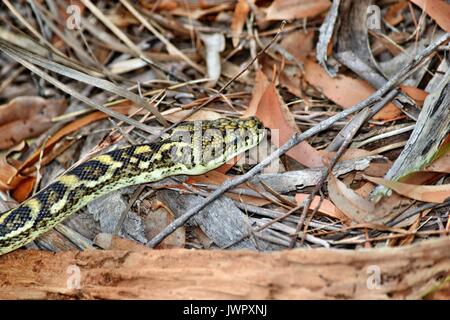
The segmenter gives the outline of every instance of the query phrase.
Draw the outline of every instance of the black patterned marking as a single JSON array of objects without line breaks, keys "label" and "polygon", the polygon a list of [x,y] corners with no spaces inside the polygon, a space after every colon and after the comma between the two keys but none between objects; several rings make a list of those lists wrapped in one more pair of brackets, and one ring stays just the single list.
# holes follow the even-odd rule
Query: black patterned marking
[{"label": "black patterned marking", "polygon": [[148,146],[150,151],[137,154],[133,154],[133,157],[145,162],[150,161],[150,160],[156,151],[157,153],[158,151],[164,143],[168,143],[170,141],[160,141],[160,142],[143,145],[140,146]]},{"label": "black patterned marking", "polygon": [[66,191],[67,191],[67,187],[63,184],[59,182],[55,182],[51,184],[46,188],[37,194],[35,198],[39,200],[41,204],[45,204],[46,205],[51,206],[55,203],[63,198]]},{"label": "black patterned marking", "polygon": [[[83,184],[81,185],[76,187],[69,192],[67,196],[67,201],[64,207],[63,211],[66,210],[71,207],[75,206],[77,202],[81,200],[84,196],[90,192],[94,191],[93,188],[86,188]],[[99,189],[100,189],[102,185],[99,185],[94,188]]]},{"label": "black patterned marking", "polygon": [[114,161],[122,162],[124,164],[122,165],[127,165],[134,154],[135,150],[136,150],[136,146],[130,146],[132,147],[122,149],[118,149],[107,153]]},{"label": "black patterned marking", "polygon": [[70,171],[68,174],[77,176],[81,180],[87,180],[94,181],[105,175],[108,170],[110,166],[101,162],[97,160],[91,160],[81,164],[77,167]]},{"label": "black patterned marking", "polygon": [[0,236],[4,236],[15,230],[24,226],[26,222],[28,222],[31,218],[31,208],[25,205],[20,205],[22,206],[17,207],[14,211],[10,213],[0,225]]},{"label": "black patterned marking", "polygon": [[50,214],[50,209],[55,203],[64,198],[64,196],[67,190],[67,186],[66,186],[60,182],[54,182],[37,194],[35,197],[41,204],[41,208],[37,217],[35,221],[40,221],[40,220],[53,217],[51,213]]},{"label": "black patterned marking", "polygon": [[[153,167],[146,171],[152,170],[152,168],[157,169],[164,167],[168,167],[173,165],[174,160],[174,158],[176,162],[180,162],[183,163],[187,161],[185,155],[187,151],[183,148],[177,151],[177,147],[172,147],[171,149],[167,149],[163,151],[161,151],[161,158],[155,163]],[[182,153],[181,157],[176,154],[178,151]]]}]

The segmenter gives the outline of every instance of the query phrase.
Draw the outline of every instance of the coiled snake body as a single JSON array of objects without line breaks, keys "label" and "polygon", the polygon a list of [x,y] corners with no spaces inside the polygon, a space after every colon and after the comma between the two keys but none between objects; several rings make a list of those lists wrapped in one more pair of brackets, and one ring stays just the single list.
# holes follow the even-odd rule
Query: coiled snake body
[{"label": "coiled snake body", "polygon": [[173,175],[199,175],[216,168],[243,152],[257,145],[262,140],[264,133],[263,126],[255,117],[239,120],[220,119],[209,121],[185,122],[176,127],[168,138],[157,143],[137,145],[119,149],[97,156],[75,167],[59,177],[55,181],[15,208],[11,210],[0,214],[0,255],[10,252],[24,245],[49,230],[62,220],[83,207],[93,200],[103,195],[127,186],[156,181]]}]

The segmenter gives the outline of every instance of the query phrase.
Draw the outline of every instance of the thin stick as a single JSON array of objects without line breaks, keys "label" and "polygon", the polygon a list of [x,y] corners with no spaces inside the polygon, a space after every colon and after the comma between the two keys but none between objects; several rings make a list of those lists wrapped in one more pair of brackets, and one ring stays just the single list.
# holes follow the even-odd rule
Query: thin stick
[{"label": "thin stick", "polygon": [[299,205],[287,212],[275,218],[269,222],[265,224],[258,227],[250,232],[247,233],[243,235],[239,238],[231,243],[221,248],[222,249],[226,249],[233,246],[248,237],[252,235],[253,233],[261,231],[267,228],[273,224],[288,217],[296,211],[300,209],[303,205]]},{"label": "thin stick", "polygon": [[227,191],[243,183],[254,176],[261,171],[273,161],[301,142],[331,127],[335,122],[345,118],[350,115],[363,109],[381,99],[385,94],[394,89],[396,85],[404,80],[413,71],[431,54],[441,45],[450,40],[450,32],[438,38],[405,66],[394,76],[375,92],[367,98],[354,106],[339,113],[325,120],[317,125],[302,133],[299,132],[293,135],[287,142],[258,164],[246,173],[229,180],[225,181],[221,188],[217,189],[213,192],[201,203],[192,208],[171,223],[156,236],[146,244],[150,247],[154,247],[171,234],[178,228],[182,226],[192,217],[222,195]]}]

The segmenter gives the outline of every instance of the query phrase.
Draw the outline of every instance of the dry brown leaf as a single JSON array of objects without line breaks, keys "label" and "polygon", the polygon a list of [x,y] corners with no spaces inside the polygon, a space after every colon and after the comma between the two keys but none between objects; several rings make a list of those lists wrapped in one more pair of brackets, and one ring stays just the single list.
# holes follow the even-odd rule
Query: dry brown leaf
[{"label": "dry brown leaf", "polygon": [[[351,148],[349,149],[348,149],[340,156],[339,161],[343,161],[350,160],[358,158],[370,156],[372,152],[362,149],[355,148]],[[335,156],[336,152],[331,152],[324,150],[320,150],[319,152],[322,156],[323,157],[327,157],[328,160],[331,160],[332,157]]]},{"label": "dry brown leaf", "polygon": [[426,202],[439,203],[443,203],[446,199],[450,197],[450,184],[438,185],[416,185],[399,182],[395,181],[391,181],[380,178],[372,177],[363,175],[364,178],[374,183],[383,185],[406,197],[420,201]]},{"label": "dry brown leaf", "polygon": [[[334,218],[341,220],[347,220],[348,218],[339,210],[338,210],[332,202],[326,199],[323,199],[321,205],[318,210],[318,212],[328,216]],[[298,193],[295,195],[295,199],[298,204],[300,204],[304,201],[309,197],[309,194]],[[310,210],[314,210],[317,206],[319,204],[320,198],[319,196],[315,196],[309,208]]]},{"label": "dry brown leaf", "polygon": [[428,95],[428,92],[425,91],[421,89],[415,87],[404,85],[400,85],[401,90],[410,97],[415,100],[416,104],[419,104],[417,105],[422,106],[425,99]]},{"label": "dry brown leaf", "polygon": [[24,201],[29,198],[32,194],[36,181],[36,177],[30,176],[29,176],[20,181],[17,186],[12,192],[12,196],[16,201],[20,203]]},{"label": "dry brown leaf", "polygon": [[[152,239],[157,235],[168,225],[175,219],[173,212],[161,201],[155,199],[151,201],[144,200],[142,204],[143,210],[149,212],[144,219],[144,226],[145,234],[148,239]],[[177,248],[183,248],[186,243],[186,229],[184,227],[176,229],[177,230],[161,242],[157,247],[158,249]]]},{"label": "dry brown leaf", "polygon": [[448,2],[441,0],[409,0],[418,6],[423,10],[431,17],[432,17],[437,24],[446,32],[450,32],[450,5]]},{"label": "dry brown leaf", "polygon": [[[223,184],[227,180],[231,179],[231,177],[224,174],[217,169],[208,172],[202,175],[189,177],[187,182],[192,184],[195,183],[203,183],[215,185],[219,186]],[[229,192],[225,194],[234,200],[239,201],[257,206],[261,206],[266,205],[270,203],[270,201],[262,197],[257,197],[244,195],[240,195],[236,193]],[[245,185],[239,185],[238,188],[247,189],[252,190],[248,186],[244,184]]]},{"label": "dry brown leaf", "polygon": [[330,6],[331,4],[329,0],[275,0],[271,5],[266,11],[266,20],[273,20],[297,19],[316,16],[321,13],[326,11]]},{"label": "dry brown leaf", "polygon": [[[186,119],[187,121],[206,120],[214,120],[218,119],[222,117],[222,115],[214,111],[200,109],[192,115],[190,116]],[[173,123],[181,120],[191,113],[191,110],[181,110],[165,115],[166,120],[167,120]]]},{"label": "dry brown leaf", "polygon": [[[307,59],[304,66],[305,70],[305,78],[309,83],[323,93],[326,97],[344,108],[348,108],[356,104],[370,96],[375,90],[365,81],[341,75],[335,78],[333,78],[318,64],[311,59]],[[402,114],[400,110],[392,103],[389,103],[372,118],[376,120],[390,120],[396,118]]]},{"label": "dry brown leaf", "polygon": [[353,190],[347,187],[344,183],[337,179],[334,175],[330,175],[328,179],[328,190],[330,198],[334,205],[348,217],[353,221],[360,223],[371,221],[373,219],[372,214],[375,210],[375,205],[371,202],[363,198]]},{"label": "dry brown leaf", "polygon": [[303,94],[302,90],[301,75],[297,68],[286,68],[286,66],[280,74],[279,79],[279,81],[281,86],[285,88],[292,94],[296,96],[301,99],[309,99]]},{"label": "dry brown leaf", "polygon": [[357,189],[354,190],[357,194],[364,198],[368,198],[371,192],[372,192],[376,185],[370,182],[365,182],[362,186]]},{"label": "dry brown leaf", "polygon": [[450,152],[447,152],[446,154],[434,161],[423,170],[427,171],[431,171],[435,172],[448,173],[450,174]]},{"label": "dry brown leaf", "polygon": [[366,199],[369,192],[373,189],[373,185],[367,183],[357,190],[352,190],[334,176],[330,175],[328,179],[328,191],[331,200],[339,210],[353,221],[360,223],[374,223],[383,224],[391,220],[404,210],[407,207],[411,205],[412,200],[403,197],[395,193],[388,197],[385,197],[376,204]]},{"label": "dry brown leaf", "polygon": [[243,155],[241,155],[243,154],[239,155],[230,160],[226,163],[215,169],[214,171],[216,171],[220,173],[225,174],[240,160]]},{"label": "dry brown leaf", "polygon": [[34,96],[23,96],[13,99],[8,103],[0,106],[0,149],[6,149],[17,144],[26,139],[38,136],[50,128],[52,124],[52,118],[63,113],[67,106],[65,99],[46,99]]},{"label": "dry brown leaf", "polygon": [[18,179],[15,177],[19,177],[17,168],[16,168],[10,164],[8,162],[5,155],[1,155],[0,158],[0,190],[4,191],[14,189],[17,185],[19,181],[19,180],[23,179],[23,177]]},{"label": "dry brown leaf", "polygon": [[[141,5],[149,10],[153,10],[168,11],[174,10],[179,7],[180,3],[176,0],[163,0],[155,1],[141,0],[139,1],[140,5]],[[182,5],[187,5],[188,3],[186,2]]]},{"label": "dry brown leaf", "polygon": [[[443,173],[427,171],[416,171],[418,172],[413,172],[401,178],[399,181],[404,183],[416,185],[422,185],[431,184],[444,175]],[[365,175],[372,176],[376,176],[364,171]],[[380,177],[380,178],[384,177],[384,175]]]},{"label": "dry brown leaf", "polygon": [[139,21],[131,15],[128,14],[122,11],[120,12],[116,11],[115,13],[108,14],[107,17],[113,24],[120,28],[124,29],[131,26],[132,25],[138,25]]},{"label": "dry brown leaf", "polygon": [[[279,130],[279,137],[273,141],[277,147],[279,147],[288,141],[295,133],[299,132],[294,119],[288,108],[284,103],[275,87],[275,85],[271,84],[262,97],[256,115],[264,124],[267,127],[273,130],[275,129]],[[322,158],[316,149],[311,146],[305,140],[288,151],[287,155],[291,157],[300,163],[308,167],[320,167],[323,165]]]},{"label": "dry brown leaf", "polygon": [[99,233],[94,239],[94,244],[105,250],[121,250],[137,252],[140,251],[148,251],[151,249],[143,245],[134,241],[127,239],[118,237],[118,236],[107,233]]},{"label": "dry brown leaf", "polygon": [[256,71],[255,80],[255,84],[253,88],[252,94],[252,98],[249,105],[245,111],[242,117],[242,118],[246,118],[250,116],[252,116],[256,114],[259,103],[264,93],[270,84],[269,80],[267,78],[263,72],[259,69]]},{"label": "dry brown leaf", "polygon": [[[222,75],[230,79],[234,79],[235,75],[241,72],[242,72],[242,67],[227,60],[222,60]],[[236,80],[235,78],[236,81],[250,85],[254,85],[254,80],[252,74],[249,70],[245,70]]]},{"label": "dry brown leaf", "polygon": [[279,47],[280,55],[281,53],[280,59],[277,59],[272,56],[266,55],[262,56],[260,60],[262,70],[264,74],[273,79],[272,81],[277,84],[286,89],[291,93],[301,99],[306,99],[305,103],[309,104],[309,98],[304,94],[302,90],[304,86],[301,70],[303,69],[303,62],[306,58],[307,55],[314,55],[314,32],[295,31],[284,37]]},{"label": "dry brown leaf", "polygon": [[305,32],[304,30],[298,30],[288,34],[281,42],[280,45],[294,57],[300,62],[303,62],[307,56],[314,52],[314,41],[315,33],[312,29]]},{"label": "dry brown leaf", "polygon": [[248,13],[250,9],[247,0],[239,0],[237,4],[236,5],[232,21],[231,27],[232,41],[233,47],[236,47],[239,43],[239,39],[243,29]]},{"label": "dry brown leaf", "polygon": [[371,162],[368,168],[366,168],[363,172],[366,174],[371,176],[382,177],[387,173],[392,164],[389,160],[388,162],[379,163],[375,162]]},{"label": "dry brown leaf", "polygon": [[[221,3],[218,0],[218,4],[214,3],[209,5],[202,1],[183,1],[181,6],[180,6],[171,12],[172,15],[176,15],[183,16],[190,19],[197,20],[204,16],[211,14],[218,13],[232,9],[232,3]],[[206,9],[200,9],[204,7]]]},{"label": "dry brown leaf", "polygon": [[[268,82],[263,73],[259,71],[256,77],[256,84],[253,91],[252,100],[249,107],[245,113],[245,116],[255,115],[258,119],[262,121],[266,128],[272,129],[272,143],[279,147],[291,138],[295,133],[299,131],[292,115],[288,108],[284,103],[273,83]],[[287,152],[287,155],[304,165],[308,167],[318,167],[322,166],[322,158],[319,152],[311,146],[305,140]]]},{"label": "dry brown leaf", "polygon": [[6,191],[11,190],[18,186],[22,180],[26,179],[26,177],[19,174],[19,170],[16,168],[20,166],[20,162],[12,160],[8,161],[9,156],[13,153],[23,151],[25,148],[26,144],[23,142],[10,149],[6,152],[0,155],[0,191]]}]

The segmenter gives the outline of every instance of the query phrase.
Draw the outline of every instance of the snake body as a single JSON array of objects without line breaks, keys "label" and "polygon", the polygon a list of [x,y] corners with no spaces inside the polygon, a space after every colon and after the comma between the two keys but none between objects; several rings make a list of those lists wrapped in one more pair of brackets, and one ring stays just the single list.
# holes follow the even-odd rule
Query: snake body
[{"label": "snake body", "polygon": [[262,124],[255,117],[237,120],[223,119],[204,121],[183,122],[173,130],[169,137],[156,143],[136,145],[115,150],[95,157],[71,169],[59,177],[53,182],[17,207],[11,210],[0,214],[0,255],[10,252],[30,242],[53,227],[64,219],[85,206],[94,199],[118,189],[128,186],[157,181],[170,176],[181,175],[199,175],[219,167],[239,154],[257,145],[262,140],[264,133]]}]

